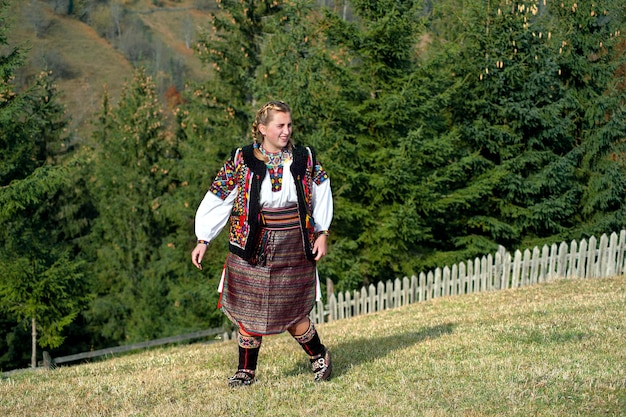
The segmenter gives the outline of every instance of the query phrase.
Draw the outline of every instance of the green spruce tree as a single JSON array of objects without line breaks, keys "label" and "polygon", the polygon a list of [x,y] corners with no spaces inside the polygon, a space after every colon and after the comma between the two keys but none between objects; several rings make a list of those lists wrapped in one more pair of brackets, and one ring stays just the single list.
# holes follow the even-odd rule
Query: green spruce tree
[{"label": "green spruce tree", "polygon": [[557,29],[559,46],[557,57],[560,80],[564,87],[571,91],[572,101],[569,118],[572,122],[570,132],[571,138],[577,145],[569,156],[579,169],[578,176],[583,191],[577,206],[574,228],[562,236],[568,239],[577,239],[620,231],[626,227],[626,165],[624,137],[626,137],[625,105],[626,66],[625,41],[622,31],[626,26],[626,12],[621,1],[603,0],[596,2],[579,2],[569,1],[549,5],[548,10]]},{"label": "green spruce tree", "polygon": [[[84,264],[73,257],[73,246],[65,242],[58,200],[69,180],[72,165],[62,165],[61,155],[67,140],[63,130],[68,121],[63,108],[57,101],[57,93],[47,72],[42,72],[34,84],[23,91],[16,91],[11,81],[15,73],[23,63],[23,49],[14,48],[6,55],[0,56],[0,146],[3,150],[0,160],[0,256],[0,309],[6,317],[30,329],[31,339],[31,367],[37,366],[37,346],[55,348],[63,343],[65,329],[77,316],[85,304]],[[6,1],[0,4],[0,46],[7,45],[5,19]],[[21,344],[12,335],[21,334],[12,327],[1,330],[10,344]],[[20,366],[22,357],[7,357],[2,365]],[[10,352],[15,346],[7,346]]]},{"label": "green spruce tree", "polygon": [[[463,84],[450,104],[452,123],[459,128],[460,151],[458,161],[439,172],[450,179],[436,217],[436,248],[441,252],[432,265],[443,261],[456,262],[495,251],[498,244],[516,248],[524,240],[542,239],[560,233],[572,226],[572,219],[581,190],[576,178],[575,165],[565,157],[576,145],[569,133],[572,122],[567,115],[572,97],[559,80],[559,68],[555,54],[556,39],[546,16],[542,14],[536,1],[523,1],[514,3],[463,4],[462,12],[454,15],[457,20],[449,23],[463,30],[448,34],[445,41],[458,46],[456,56],[451,62],[450,70]],[[458,5],[439,10],[440,16],[446,16],[453,9],[459,11]]]},{"label": "green spruce tree", "polygon": [[163,112],[157,97],[152,79],[142,70],[137,70],[132,80],[127,83],[118,104],[111,108],[106,98],[94,134],[94,156],[87,176],[91,179],[90,193],[97,215],[93,222],[91,233],[82,246],[92,261],[92,289],[96,297],[89,312],[89,321],[100,330],[102,338],[98,343],[107,344],[149,340],[163,335],[167,320],[169,283],[166,276],[155,271],[162,245],[167,245],[166,238],[174,230],[161,212],[161,200],[168,192],[170,164],[175,157],[175,142],[165,129]]}]

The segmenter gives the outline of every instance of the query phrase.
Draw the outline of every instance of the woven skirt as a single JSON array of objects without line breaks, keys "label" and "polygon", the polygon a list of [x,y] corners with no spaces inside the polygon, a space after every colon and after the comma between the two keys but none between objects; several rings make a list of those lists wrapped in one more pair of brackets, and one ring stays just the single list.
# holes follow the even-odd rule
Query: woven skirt
[{"label": "woven skirt", "polygon": [[247,261],[232,253],[228,255],[224,272],[223,285],[219,307],[232,322],[249,334],[264,335],[281,333],[308,316],[314,305],[316,297],[316,267],[315,262],[308,260],[305,255],[297,208],[279,210],[263,210],[264,224],[260,232],[252,262]]}]

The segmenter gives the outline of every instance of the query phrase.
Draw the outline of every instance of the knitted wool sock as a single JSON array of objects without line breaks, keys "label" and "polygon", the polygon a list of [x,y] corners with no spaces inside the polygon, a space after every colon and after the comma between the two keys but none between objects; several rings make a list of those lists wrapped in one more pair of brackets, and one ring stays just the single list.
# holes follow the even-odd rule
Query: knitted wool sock
[{"label": "knitted wool sock", "polygon": [[298,336],[292,335],[296,341],[300,344],[306,353],[313,358],[319,357],[324,354],[325,350],[325,346],[321,342],[318,334],[312,322],[311,321],[308,330],[303,334]]},{"label": "knitted wool sock", "polygon": [[241,370],[256,371],[257,365],[258,357],[262,341],[262,337],[258,336],[245,336],[239,333],[238,341],[239,351],[239,360],[238,369]]}]

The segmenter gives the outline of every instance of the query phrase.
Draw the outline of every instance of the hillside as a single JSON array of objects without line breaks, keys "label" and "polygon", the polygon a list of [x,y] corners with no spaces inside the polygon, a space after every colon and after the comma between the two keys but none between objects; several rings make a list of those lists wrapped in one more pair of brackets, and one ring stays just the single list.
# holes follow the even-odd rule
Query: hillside
[{"label": "hillside", "polygon": [[[180,86],[187,80],[201,80],[206,76],[200,62],[193,54],[193,42],[200,31],[207,28],[209,15],[214,1],[206,1],[202,10],[197,8],[199,1],[160,1],[158,7],[151,0],[113,2],[123,8],[117,13],[125,19],[126,25],[118,34],[106,36],[108,28],[115,27],[112,12],[109,6],[92,9],[88,24],[54,10],[50,1],[33,1],[28,2],[12,1],[12,19],[9,40],[12,45],[25,45],[29,47],[28,63],[20,72],[20,82],[27,83],[45,66],[52,69],[64,104],[72,118],[71,129],[80,137],[88,134],[93,115],[101,106],[103,93],[106,89],[114,101],[119,97],[124,82],[131,77],[134,65],[147,66],[162,92],[172,85]],[[142,53],[135,62],[131,62],[134,53]]]},{"label": "hillside", "polygon": [[305,358],[296,343],[285,334],[264,339],[258,372],[259,382],[251,387],[233,390],[225,383],[236,365],[236,345],[233,341],[208,345],[198,344],[158,349],[93,363],[40,372],[29,372],[0,379],[0,414],[14,416],[306,416],[572,416],[623,416],[626,406],[626,276],[608,279],[564,280],[519,289],[441,298],[388,311],[319,325],[324,341],[334,353],[334,378],[326,383],[314,384]]}]

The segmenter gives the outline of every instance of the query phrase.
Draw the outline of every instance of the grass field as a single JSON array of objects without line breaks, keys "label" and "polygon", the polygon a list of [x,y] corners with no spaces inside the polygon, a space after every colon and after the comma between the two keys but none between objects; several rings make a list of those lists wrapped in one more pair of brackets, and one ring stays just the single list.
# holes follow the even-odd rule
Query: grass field
[{"label": "grass field", "polygon": [[348,319],[318,326],[323,340],[334,353],[334,378],[329,382],[313,383],[305,355],[287,334],[264,338],[258,373],[258,383],[250,387],[229,390],[226,381],[236,366],[236,345],[234,341],[163,348],[93,363],[60,368],[50,371],[28,372],[0,379],[0,416],[410,416],[626,416],[626,276],[600,280],[560,280],[527,288],[436,299],[380,313]]}]

